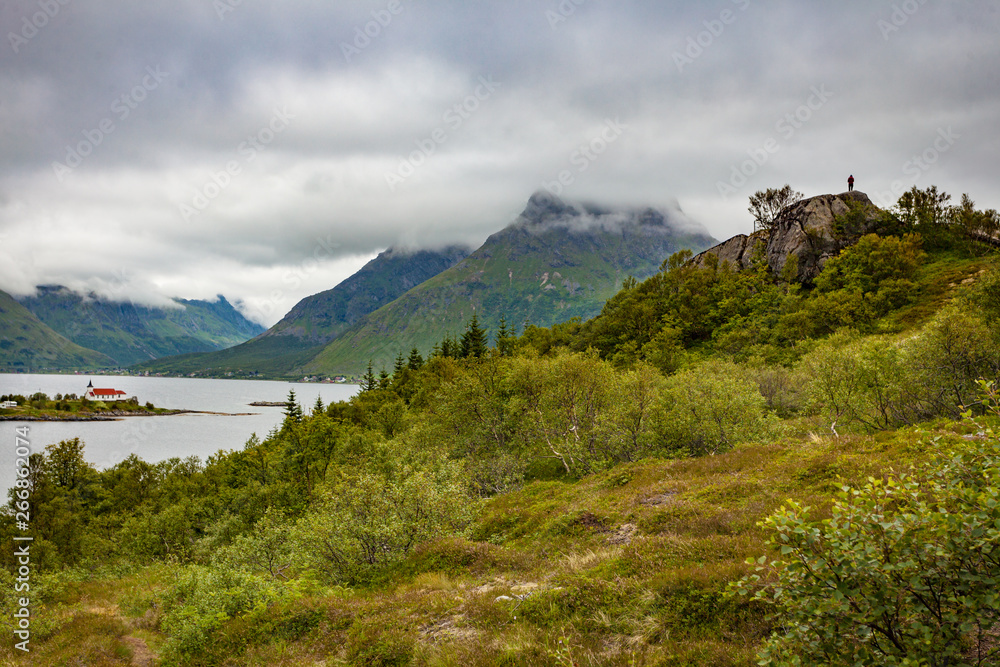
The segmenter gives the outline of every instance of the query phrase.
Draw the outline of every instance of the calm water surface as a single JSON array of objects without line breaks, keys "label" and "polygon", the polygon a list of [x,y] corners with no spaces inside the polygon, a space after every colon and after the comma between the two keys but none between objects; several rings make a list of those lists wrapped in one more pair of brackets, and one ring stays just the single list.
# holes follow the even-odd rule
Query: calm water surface
[{"label": "calm water surface", "polygon": [[293,389],[307,414],[319,396],[325,404],[352,397],[359,388],[353,385],[316,384],[261,381],[111,376],[0,374],[0,395],[13,394],[29,395],[40,391],[51,397],[58,393],[83,395],[90,380],[95,387],[121,389],[127,397],[136,396],[141,403],[151,402],[157,407],[231,413],[255,413],[242,416],[188,415],[153,417],[134,417],[112,422],[0,422],[0,487],[6,490],[14,481],[15,427],[28,426],[32,452],[42,452],[45,446],[78,436],[85,444],[85,458],[98,468],[109,467],[134,454],[151,463],[174,457],[198,456],[203,460],[220,450],[240,450],[254,432],[262,438],[283,420],[282,407],[250,407],[249,403],[257,401],[282,402]]}]

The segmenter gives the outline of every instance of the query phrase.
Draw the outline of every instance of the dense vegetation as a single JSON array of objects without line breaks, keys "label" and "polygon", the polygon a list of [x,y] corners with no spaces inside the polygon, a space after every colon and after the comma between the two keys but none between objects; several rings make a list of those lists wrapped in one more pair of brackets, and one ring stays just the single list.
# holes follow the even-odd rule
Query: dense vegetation
[{"label": "dense vegetation", "polygon": [[[596,319],[512,333],[505,324],[492,336],[473,318],[460,338],[446,337],[431,351],[400,351],[392,369],[366,372],[362,391],[351,402],[303,407],[290,395],[281,427],[236,452],[151,464],[133,456],[104,471],[89,466],[80,440],[64,441],[34,455],[21,474],[0,530],[9,541],[21,490],[31,513],[35,649],[51,663],[124,664],[139,641],[156,648],[165,664],[537,665],[541,664],[750,665],[763,658],[778,664],[988,664],[995,660],[998,498],[995,386],[1000,382],[1000,274],[990,249],[998,216],[964,204],[951,208],[936,190],[913,191],[881,217],[878,231],[855,232],[855,210],[837,222],[856,242],[830,261],[812,285],[769,274],[764,261],[741,273],[711,261],[699,268],[678,253],[644,283],[630,281]],[[14,559],[7,553],[4,586],[13,586]]]}]

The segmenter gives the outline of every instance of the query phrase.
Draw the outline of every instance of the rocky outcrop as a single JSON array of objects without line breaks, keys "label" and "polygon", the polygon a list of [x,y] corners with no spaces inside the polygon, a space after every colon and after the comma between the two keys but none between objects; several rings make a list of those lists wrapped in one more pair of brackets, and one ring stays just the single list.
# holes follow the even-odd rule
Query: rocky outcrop
[{"label": "rocky outcrop", "polygon": [[759,243],[767,243],[768,235],[767,231],[759,231],[749,235],[740,234],[694,257],[691,261],[701,266],[705,265],[710,254],[715,256],[720,266],[728,262],[735,269],[740,270],[748,268],[751,264],[755,249]]},{"label": "rocky outcrop", "polygon": [[836,195],[822,195],[799,201],[786,208],[779,215],[772,230],[757,232],[749,236],[738,235],[694,257],[691,261],[698,265],[705,265],[709,254],[715,255],[720,265],[727,262],[735,269],[740,270],[749,267],[758,241],[766,243],[764,251],[769,268],[777,275],[781,275],[791,257],[796,257],[798,282],[811,283],[820,273],[827,259],[836,255],[855,239],[837,236],[834,231],[834,224],[837,217],[850,212],[850,203],[858,203],[871,207],[867,219],[873,229],[877,218],[878,210],[865,193],[850,192]]}]

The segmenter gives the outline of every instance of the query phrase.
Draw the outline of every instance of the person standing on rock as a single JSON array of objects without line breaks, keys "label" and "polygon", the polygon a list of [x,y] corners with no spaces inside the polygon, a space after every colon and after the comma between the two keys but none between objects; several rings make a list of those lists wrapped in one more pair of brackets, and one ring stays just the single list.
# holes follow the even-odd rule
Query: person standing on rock
[{"label": "person standing on rock", "polygon": [[849,192],[853,191],[855,179],[854,179],[853,175],[850,175],[848,179],[848,190]]}]

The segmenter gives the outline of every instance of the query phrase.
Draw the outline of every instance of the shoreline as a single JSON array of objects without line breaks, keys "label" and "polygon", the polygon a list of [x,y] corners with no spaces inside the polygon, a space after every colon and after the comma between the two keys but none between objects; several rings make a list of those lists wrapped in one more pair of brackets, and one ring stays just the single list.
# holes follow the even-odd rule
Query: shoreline
[{"label": "shoreline", "polygon": [[90,413],[83,415],[78,414],[64,417],[53,415],[0,415],[0,422],[100,422],[121,421],[129,417],[161,417],[181,415],[203,415],[239,417],[244,416],[254,416],[261,413],[228,413],[208,411],[188,410],[171,410],[162,413],[140,412],[133,413],[125,412],[98,414]]}]

